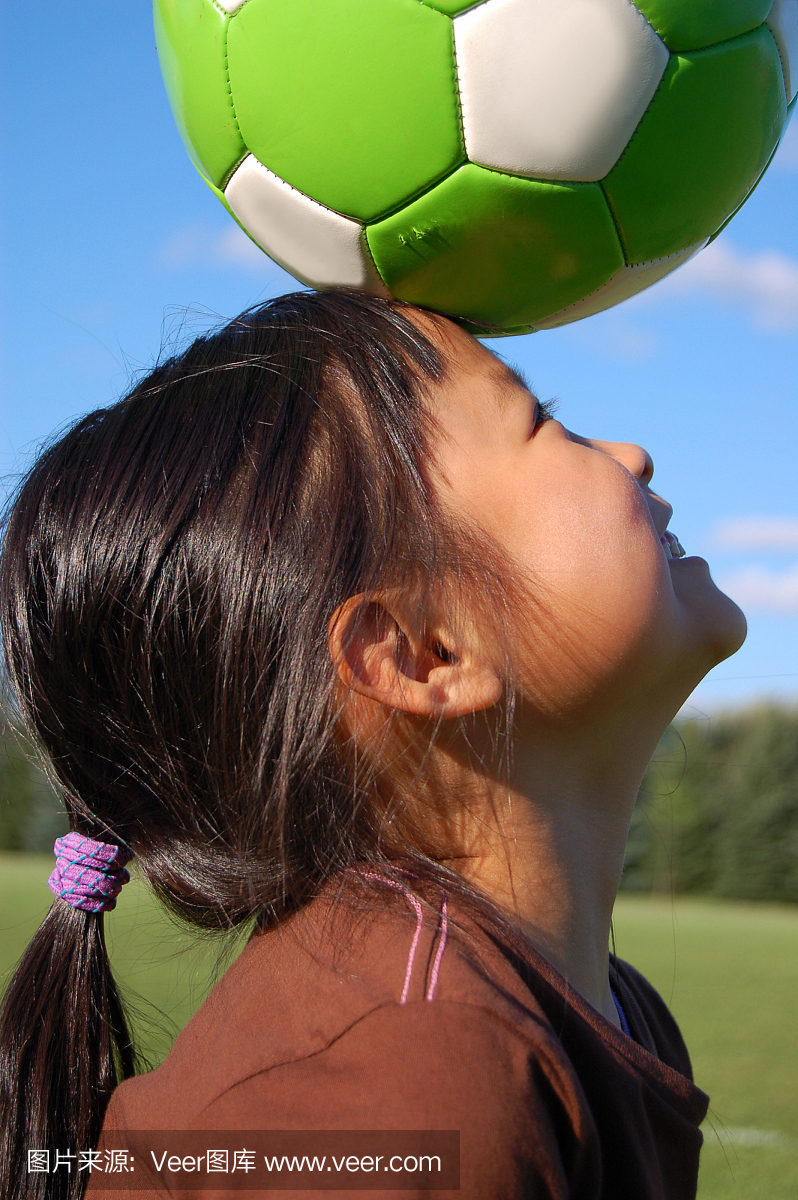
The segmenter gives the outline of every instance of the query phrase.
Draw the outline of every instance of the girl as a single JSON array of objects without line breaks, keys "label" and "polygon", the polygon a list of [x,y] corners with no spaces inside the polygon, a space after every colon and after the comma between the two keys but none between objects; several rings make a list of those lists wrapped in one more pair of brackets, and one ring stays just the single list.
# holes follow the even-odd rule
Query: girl
[{"label": "girl", "polygon": [[[2,1025],[3,1200],[116,1196],[121,1187],[167,1191],[170,1172],[147,1151],[145,1131],[459,1131],[459,1176],[444,1193],[475,1199],[682,1200],[694,1196],[706,1096],[693,1084],[685,1045],[662,1000],[635,970],[607,952],[630,815],[644,769],[662,732],[702,676],[743,641],[744,617],[667,529],[671,508],[649,488],[654,466],[639,446],[592,441],[566,430],[513,372],[450,321],[395,303],[333,290],[287,296],[248,313],[159,366],[116,406],[88,415],[40,457],[19,491],[8,521],[0,579],[4,645],[12,691],[62,790],[73,833],[60,845],[51,885],[57,897],[10,984]],[[106,956],[102,912],[113,906],[132,854],[162,902],[182,919],[215,931],[253,923],[248,945],[156,1070],[136,1076],[136,1055]],[[72,1166],[31,1172],[27,1150],[95,1147],[126,1131],[138,1148],[135,1180]],[[358,1176],[387,1196],[425,1195],[441,1183]]]}]

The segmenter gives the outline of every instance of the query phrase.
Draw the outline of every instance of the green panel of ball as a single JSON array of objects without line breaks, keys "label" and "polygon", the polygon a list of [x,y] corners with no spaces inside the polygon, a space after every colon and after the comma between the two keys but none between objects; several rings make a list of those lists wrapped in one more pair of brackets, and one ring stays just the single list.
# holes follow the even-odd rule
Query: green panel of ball
[{"label": "green panel of ball", "polygon": [[709,240],[714,241],[738,213],[740,209],[759,185],[759,184],[764,177],[778,149],[784,134],[798,102],[798,96],[796,96],[787,107],[786,112],[785,125],[781,135],[761,173],[754,186],[737,208],[729,214],[722,224]]},{"label": "green panel of ball", "polygon": [[485,325],[500,324],[508,329],[529,328],[540,319],[571,304],[602,285],[625,261],[600,185],[587,183],[551,183],[527,180],[467,164],[411,204],[367,230],[368,241],[376,266],[389,288],[399,298]]},{"label": "green panel of ball", "polygon": [[772,6],[772,0],[661,0],[632,0],[672,51],[681,52],[706,48],[751,31],[764,22]]},{"label": "green panel of ball", "polygon": [[423,3],[436,10],[453,17],[469,9],[477,6],[483,0],[421,0]]},{"label": "green panel of ball", "polygon": [[673,56],[657,92],[621,158],[602,183],[613,210],[629,262],[638,263],[662,257],[709,238],[753,189],[782,133],[786,111],[782,71],[775,43],[766,27],[753,33],[696,54]]},{"label": "green panel of ball", "polygon": [[155,0],[154,13],[156,40],[166,88],[179,130],[191,157],[201,174],[218,188],[223,187],[235,167],[247,153],[237,125],[227,77],[225,52],[228,18],[209,0]]},{"label": "green panel of ball", "polygon": [[366,221],[391,211],[454,169],[465,157],[458,112],[452,24],[449,18],[416,0],[412,0],[323,0],[325,20],[319,20],[319,0],[251,0],[231,19],[228,37],[228,66],[236,113],[243,138],[258,160],[290,185],[338,213]]}]

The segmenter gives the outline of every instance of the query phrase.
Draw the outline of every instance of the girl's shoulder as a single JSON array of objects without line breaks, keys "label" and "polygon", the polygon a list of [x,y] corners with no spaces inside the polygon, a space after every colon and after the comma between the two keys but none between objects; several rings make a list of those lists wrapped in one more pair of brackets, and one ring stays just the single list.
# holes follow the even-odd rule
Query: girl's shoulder
[{"label": "girl's shoulder", "polygon": [[[256,934],[177,1039],[171,1053],[158,1069],[125,1082],[113,1094],[102,1133],[126,1132],[138,1158],[146,1159],[147,1130],[460,1130],[462,1196],[519,1195],[533,1182],[541,1195],[566,1196],[560,1141],[563,1128],[585,1127],[584,1099],[542,1008],[483,931],[452,904],[418,907],[401,894],[380,895],[367,904],[328,892],[272,932]],[[579,1154],[595,1171],[597,1148]]]},{"label": "girl's shoulder", "polygon": [[[123,1083],[112,1096],[104,1130],[459,1130],[464,1194],[597,1198],[596,1183],[607,1170],[629,1173],[641,1197],[694,1195],[693,1184],[664,1193],[639,1189],[641,1179],[658,1177],[672,1159],[696,1170],[707,1098],[680,1069],[681,1051],[659,1009],[665,1007],[649,984],[623,963],[615,967],[634,1037],[628,1037],[592,1008],[526,943],[491,929],[451,901],[423,906],[408,893],[372,894],[367,902],[330,889],[277,929],[255,936],[178,1038],[170,1055],[157,1070]],[[653,1129],[640,1162],[629,1165],[628,1148],[654,1113],[659,1126]]]},{"label": "girl's shoulder", "polygon": [[493,1074],[498,1091],[512,1092],[511,1078],[526,1087],[531,1062],[571,1110],[582,1106],[582,1075],[596,1069],[647,1074],[668,1087],[690,1069],[677,1026],[652,988],[628,966],[623,968],[623,990],[636,1040],[632,1042],[578,996],[531,946],[502,937],[444,896],[422,907],[415,895],[377,886],[368,893],[345,887],[331,887],[275,930],[255,935],[186,1027],[162,1066],[121,1086],[118,1096],[152,1128],[148,1115],[162,1114],[172,1128],[189,1128],[215,1111],[237,1117],[236,1110],[255,1089],[269,1110],[268,1097],[281,1093],[279,1116],[287,1115],[284,1092],[295,1084],[306,1118],[309,1080],[329,1070],[340,1079],[345,1059],[354,1077],[365,1081],[386,1070],[416,1072],[419,1087],[446,1076],[449,1092],[464,1063],[484,1081]]},{"label": "girl's shoulder", "polygon": [[461,1061],[468,1048],[500,1062],[499,1044],[517,1043],[525,1055],[533,1042],[544,1056],[558,1057],[558,1040],[539,1001],[512,964],[474,919],[442,895],[437,904],[421,905],[414,896],[379,887],[365,897],[362,890],[332,886],[284,923],[264,933],[257,931],[176,1040],[172,1051],[157,1069],[122,1084],[113,1097],[118,1105],[123,1099],[132,1119],[154,1128],[146,1114],[169,1113],[170,1128],[184,1128],[259,1077],[266,1090],[293,1076],[299,1079],[347,1050],[377,1061],[393,1054],[407,1060],[409,1043],[419,1055],[423,1044],[437,1047],[431,1058],[443,1059],[445,1045],[456,1046]]}]

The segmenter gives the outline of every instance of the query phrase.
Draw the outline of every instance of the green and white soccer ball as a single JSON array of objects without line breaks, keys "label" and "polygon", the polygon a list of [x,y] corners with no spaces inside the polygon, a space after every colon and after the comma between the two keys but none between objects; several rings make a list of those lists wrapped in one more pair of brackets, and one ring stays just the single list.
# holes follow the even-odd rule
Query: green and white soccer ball
[{"label": "green and white soccer ball", "polygon": [[514,333],[560,325],[609,307],[655,282],[683,263],[714,237],[752,191],[777,147],[798,89],[798,0],[155,0],[156,34],[164,77],[180,129],[196,167],[254,241],[298,279],[315,287],[351,285],[453,315],[475,330]]}]

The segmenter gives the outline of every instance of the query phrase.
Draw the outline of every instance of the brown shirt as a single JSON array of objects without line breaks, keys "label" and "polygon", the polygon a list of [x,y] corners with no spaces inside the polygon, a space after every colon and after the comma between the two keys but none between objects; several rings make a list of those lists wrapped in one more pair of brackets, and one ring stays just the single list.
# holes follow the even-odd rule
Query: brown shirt
[{"label": "brown shirt", "polygon": [[[380,886],[365,900],[358,884],[345,904],[329,890],[278,929],[254,937],[180,1035],[160,1068],[121,1084],[111,1099],[103,1130],[460,1130],[460,1191],[382,1190],[382,1199],[410,1200],[425,1195],[483,1200],[694,1200],[707,1096],[693,1084],[689,1058],[680,1032],[662,999],[634,968],[619,961],[610,974],[631,1026],[631,1039],[600,1015],[526,942],[499,937],[449,901],[447,914],[416,911],[405,895]],[[94,1173],[87,1194],[95,1200],[117,1200],[123,1193]],[[205,1200],[229,1194],[220,1189],[179,1192],[183,1200]]]}]

